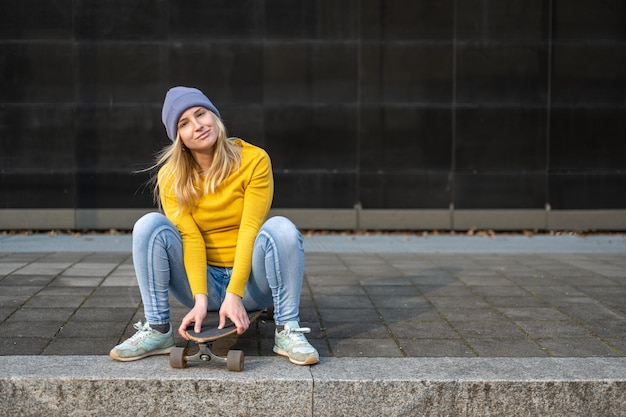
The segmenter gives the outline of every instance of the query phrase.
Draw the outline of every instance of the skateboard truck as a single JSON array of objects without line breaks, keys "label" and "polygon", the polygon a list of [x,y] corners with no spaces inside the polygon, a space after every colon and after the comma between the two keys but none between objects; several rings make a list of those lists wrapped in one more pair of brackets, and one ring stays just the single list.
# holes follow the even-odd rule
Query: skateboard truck
[{"label": "skateboard truck", "polygon": [[224,363],[229,371],[234,371],[239,372],[243,371],[244,365],[244,352],[240,350],[230,350],[226,357],[217,355],[211,351],[212,342],[199,342],[198,345],[199,351],[193,355],[187,356],[187,347],[174,347],[170,353],[170,364],[172,368],[187,368],[187,361],[196,362],[205,361],[203,362],[215,361],[220,363]]}]

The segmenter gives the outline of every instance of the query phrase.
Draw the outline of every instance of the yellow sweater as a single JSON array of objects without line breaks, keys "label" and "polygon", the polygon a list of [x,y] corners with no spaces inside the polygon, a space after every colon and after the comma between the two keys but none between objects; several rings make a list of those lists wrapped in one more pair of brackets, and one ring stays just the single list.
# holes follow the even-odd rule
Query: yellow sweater
[{"label": "yellow sweater", "polygon": [[270,158],[264,150],[237,138],[236,142],[242,146],[241,167],[235,171],[216,189],[215,194],[208,194],[201,198],[192,210],[174,216],[178,208],[178,202],[169,184],[164,184],[160,171],[158,178],[161,203],[165,214],[176,226],[182,237],[185,268],[193,295],[207,294],[207,265],[233,268],[230,284],[226,290],[242,297],[251,271],[253,243],[269,211],[273,197],[273,178]]}]

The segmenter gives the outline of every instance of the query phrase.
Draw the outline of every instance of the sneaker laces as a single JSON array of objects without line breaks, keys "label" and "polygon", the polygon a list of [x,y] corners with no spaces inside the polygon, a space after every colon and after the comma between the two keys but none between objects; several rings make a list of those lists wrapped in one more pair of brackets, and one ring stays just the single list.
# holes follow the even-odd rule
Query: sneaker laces
[{"label": "sneaker laces", "polygon": [[304,335],[304,333],[310,333],[311,329],[307,327],[288,328],[288,326],[285,330],[285,336],[291,340],[298,343],[309,343]]},{"label": "sneaker laces", "polygon": [[137,331],[134,335],[129,338],[128,341],[136,341],[141,340],[148,336],[151,332],[151,327],[150,327],[148,322],[142,324],[142,322],[140,321],[136,323],[133,326]]}]

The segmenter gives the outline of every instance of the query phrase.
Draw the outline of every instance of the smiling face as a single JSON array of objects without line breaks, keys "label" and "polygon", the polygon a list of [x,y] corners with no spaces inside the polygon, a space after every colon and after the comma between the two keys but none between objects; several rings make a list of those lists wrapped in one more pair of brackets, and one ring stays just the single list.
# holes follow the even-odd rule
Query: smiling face
[{"label": "smiling face", "polygon": [[179,138],[188,150],[189,149],[194,155],[198,153],[212,155],[214,151],[218,136],[218,128],[213,113],[206,108],[197,106],[190,108],[183,112],[177,124]]}]

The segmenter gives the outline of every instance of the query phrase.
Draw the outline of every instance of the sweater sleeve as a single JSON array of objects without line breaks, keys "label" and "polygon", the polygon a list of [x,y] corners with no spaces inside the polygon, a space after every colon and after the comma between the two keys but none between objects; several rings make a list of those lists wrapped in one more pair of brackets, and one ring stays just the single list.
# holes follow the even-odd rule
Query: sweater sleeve
[{"label": "sweater sleeve", "polygon": [[227,291],[243,297],[245,289],[251,270],[253,245],[260,228],[268,214],[272,203],[274,187],[271,163],[269,156],[265,151],[261,151],[260,156],[255,162],[249,181],[245,185],[243,209],[237,243],[231,279]]},{"label": "sweater sleeve", "polygon": [[171,186],[171,182],[166,182],[159,173],[158,181],[161,204],[165,214],[173,223],[179,231],[182,237],[184,265],[188,280],[193,296],[200,294],[207,294],[206,271],[207,260],[205,244],[201,233],[192,215],[187,211],[177,213],[179,208],[177,200]]}]

